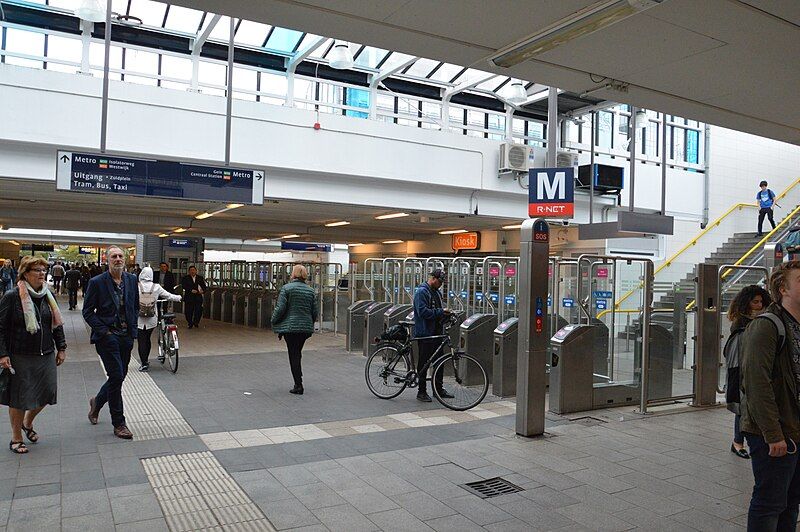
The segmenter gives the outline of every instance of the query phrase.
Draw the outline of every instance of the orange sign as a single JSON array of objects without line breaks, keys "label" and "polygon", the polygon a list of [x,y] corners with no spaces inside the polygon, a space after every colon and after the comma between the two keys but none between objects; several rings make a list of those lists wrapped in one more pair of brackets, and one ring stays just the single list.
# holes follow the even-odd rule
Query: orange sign
[{"label": "orange sign", "polygon": [[452,249],[456,251],[463,250],[477,250],[480,246],[480,232],[469,232],[467,233],[461,233],[452,235]]}]

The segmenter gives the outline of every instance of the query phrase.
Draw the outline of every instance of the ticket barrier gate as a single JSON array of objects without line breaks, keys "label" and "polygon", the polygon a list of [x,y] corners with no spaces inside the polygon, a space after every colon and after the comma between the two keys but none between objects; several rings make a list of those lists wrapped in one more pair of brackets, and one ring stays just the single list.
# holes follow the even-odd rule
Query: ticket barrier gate
[{"label": "ticket barrier gate", "polygon": [[220,320],[226,323],[233,323],[233,311],[234,301],[237,295],[243,291],[239,289],[227,289],[222,293],[221,311]]},{"label": "ticket barrier gate", "polygon": [[[487,379],[491,382],[493,381],[493,370],[494,344],[493,331],[497,326],[498,319],[496,314],[486,314],[478,313],[470,316],[459,326],[460,336],[459,347],[480,362],[486,372]],[[477,375],[467,373],[464,378],[467,385],[480,383]]]},{"label": "ticket barrier gate", "polygon": [[508,397],[516,395],[516,381],[518,334],[518,318],[514,317],[503,321],[494,331],[494,351],[492,389],[492,394],[498,397]]},{"label": "ticket barrier gate", "polygon": [[384,314],[384,330],[396,325],[405,320],[408,315],[413,309],[413,305],[407,304],[397,304],[388,308]]},{"label": "ticket barrier gate", "polygon": [[234,294],[232,306],[232,324],[245,325],[245,316],[247,309],[249,298],[252,292],[251,290],[242,290]]},{"label": "ticket barrier gate", "polygon": [[246,297],[245,306],[243,314],[243,320],[242,324],[247,326],[254,327],[258,327],[258,301],[264,296],[264,292],[260,290],[253,290],[248,293]]},{"label": "ticket barrier gate", "polygon": [[349,306],[347,310],[346,343],[346,350],[350,352],[363,350],[364,336],[364,317],[366,310],[374,301],[370,300],[358,300]]},{"label": "ticket barrier gate", "polygon": [[387,309],[393,305],[389,302],[373,302],[365,309],[363,325],[363,342],[362,351],[364,356],[370,356],[376,349],[376,344],[374,339],[382,334],[384,325],[384,315]]},{"label": "ticket barrier gate", "polygon": [[209,299],[210,301],[210,311],[209,318],[213,320],[220,320],[222,313],[222,303],[223,295],[227,290],[222,288],[218,288],[213,290]]},{"label": "ticket barrier gate", "polygon": [[[640,380],[636,376],[633,381],[618,382],[607,380],[595,374],[593,370],[597,357],[591,354],[597,341],[598,329],[596,325],[581,324],[567,326],[558,331],[551,341],[552,349],[549,408],[553,413],[564,414],[608,407],[636,404],[641,400]],[[672,382],[672,343],[671,334],[661,325],[651,325],[649,346],[650,350],[650,368],[648,372],[648,398],[658,399],[671,396]],[[641,353],[641,334],[637,340],[639,353]]]},{"label": "ticket barrier gate", "polygon": [[275,304],[276,297],[276,293],[272,291],[268,291],[261,294],[256,303],[256,322],[258,327],[264,329],[271,329],[271,319]]}]

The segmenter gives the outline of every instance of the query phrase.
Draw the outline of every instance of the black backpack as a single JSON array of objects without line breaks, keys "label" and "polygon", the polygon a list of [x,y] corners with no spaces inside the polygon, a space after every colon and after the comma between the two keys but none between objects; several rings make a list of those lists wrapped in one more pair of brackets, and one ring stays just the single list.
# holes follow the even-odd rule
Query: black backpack
[{"label": "black backpack", "polygon": [[[726,361],[726,380],[725,397],[727,405],[739,405],[741,397],[740,343],[741,333],[745,331],[745,326],[732,332],[723,349],[723,354]],[[754,318],[757,319],[761,318],[770,320],[776,328],[778,335],[778,346],[775,352],[779,352],[784,346],[786,333],[785,326],[782,321],[776,314],[769,312],[765,312]]]}]

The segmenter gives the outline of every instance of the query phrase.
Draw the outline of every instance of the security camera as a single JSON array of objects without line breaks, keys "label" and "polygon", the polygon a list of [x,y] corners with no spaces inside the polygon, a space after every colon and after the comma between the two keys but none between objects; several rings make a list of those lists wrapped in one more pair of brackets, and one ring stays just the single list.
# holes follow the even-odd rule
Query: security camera
[{"label": "security camera", "polygon": [[570,223],[569,220],[562,220],[562,225],[565,226],[569,226]]}]

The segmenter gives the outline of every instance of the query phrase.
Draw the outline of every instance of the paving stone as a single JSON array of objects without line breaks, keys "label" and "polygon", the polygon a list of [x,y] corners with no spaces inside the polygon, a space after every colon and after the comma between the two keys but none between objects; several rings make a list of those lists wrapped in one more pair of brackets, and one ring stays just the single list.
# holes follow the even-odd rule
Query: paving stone
[{"label": "paving stone", "polygon": [[37,530],[58,530],[61,523],[60,507],[56,506],[40,508],[28,508],[16,510],[12,509],[7,525],[7,530],[24,531],[30,532]]},{"label": "paving stone", "polygon": [[480,532],[484,531],[484,528],[476,524],[465,517],[460,515],[453,515],[425,521],[427,525],[438,532]]},{"label": "paving stone", "polygon": [[61,490],[61,485],[57,483],[49,484],[40,484],[28,486],[16,486],[9,481],[9,485],[13,486],[12,490],[14,499],[19,500],[27,498],[33,498],[60,494]]},{"label": "paving stone", "polygon": [[17,479],[17,486],[28,486],[44,484],[49,484],[60,481],[60,464],[52,464],[54,465],[30,466],[27,465],[19,468]]},{"label": "paving stone", "polygon": [[112,497],[110,501],[115,523],[126,523],[158,518],[163,516],[159,505],[154,495],[148,494],[122,497]]},{"label": "paving stone", "polygon": [[61,494],[62,518],[74,517],[97,513],[111,513],[111,508],[107,492],[105,489],[102,490],[87,491]]},{"label": "paving stone", "polygon": [[690,509],[689,507],[668,498],[661,497],[638,488],[633,489],[617,493],[615,496],[632,503],[640,507],[646,508],[661,517],[664,517]]},{"label": "paving stone", "polygon": [[424,532],[433,530],[407,511],[403,509],[396,509],[383,512],[374,513],[369,515],[369,519],[379,527],[382,531],[389,532],[405,532],[411,530]]},{"label": "paving stone", "polygon": [[170,532],[166,522],[162,517],[158,519],[152,519],[130,523],[116,524],[116,532]]},{"label": "paving stone", "polygon": [[670,518],[702,532],[719,532],[740,531],[744,530],[742,526],[721,520],[717,517],[696,509],[692,509],[679,513],[675,514]]},{"label": "paving stone", "polygon": [[633,486],[621,480],[609,477],[601,473],[591,470],[581,470],[568,473],[565,474],[580,482],[596,488],[607,493],[614,493],[626,490],[632,488]]},{"label": "paving stone", "polygon": [[348,503],[334,491],[324,484],[320,482],[315,482],[317,483],[291,487],[288,489],[303,505],[312,510],[325,507],[342,505]]},{"label": "paving stone", "polygon": [[567,526],[575,522],[552,509],[542,507],[525,498],[520,497],[520,499],[509,503],[500,505],[500,508],[512,516],[524,521],[535,527],[549,529]]},{"label": "paving stone", "polygon": [[667,517],[662,517],[647,509],[640,507],[636,507],[616,513],[615,516],[638,527],[643,530],[670,532],[685,532],[687,529],[687,525]]},{"label": "paving stone", "polygon": [[391,497],[403,493],[417,491],[417,489],[413,484],[390,472],[383,470],[383,472],[375,473],[361,476],[361,479],[385,495]]},{"label": "paving stone", "polygon": [[486,525],[511,519],[513,516],[485,500],[473,495],[467,495],[447,500],[446,504],[460,514],[466,517],[478,525]]},{"label": "paving stone", "polygon": [[519,492],[519,495],[532,501],[538,505],[545,508],[557,508],[579,503],[581,501],[573,497],[564,492],[555,490],[547,486],[541,486],[530,489]]},{"label": "paving stone", "polygon": [[455,510],[423,491],[416,491],[414,492],[399,494],[393,497],[392,500],[421,520],[425,521],[455,514]]},{"label": "paving stone", "polygon": [[279,530],[319,524],[318,518],[295,498],[290,499],[286,499],[274,501],[257,501],[257,504],[269,521]]},{"label": "paving stone", "polygon": [[12,503],[11,506],[12,511],[35,508],[44,508],[58,506],[60,505],[61,496],[58,494],[53,494],[51,495],[47,495],[22,498],[15,498]]},{"label": "paving stone", "polygon": [[282,467],[270,468],[269,471],[280,483],[287,487],[296,486],[314,483],[318,481],[317,477],[302,465],[291,465]]},{"label": "paving stone", "polygon": [[582,503],[563,507],[556,510],[559,513],[576,522],[594,530],[613,531],[622,531],[634,528],[632,524],[621,519],[609,513],[599,510],[596,506]]},{"label": "paving stone", "polygon": [[0,526],[5,526],[8,520],[10,514],[11,506],[11,501],[0,501]]},{"label": "paving stone", "polygon": [[61,520],[61,528],[62,532],[90,532],[97,531],[97,532],[114,529],[114,523],[112,515],[110,512],[99,513],[65,518]]},{"label": "paving stone", "polygon": [[631,508],[636,506],[635,504],[597,489],[590,486],[581,486],[564,490],[565,494],[585,504],[593,507],[601,511],[605,511],[613,513]]},{"label": "paving stone", "polygon": [[347,501],[354,507],[363,514],[369,514],[398,508],[398,505],[391,499],[378,492],[369,486],[368,488],[358,488],[339,492],[339,495]]}]

